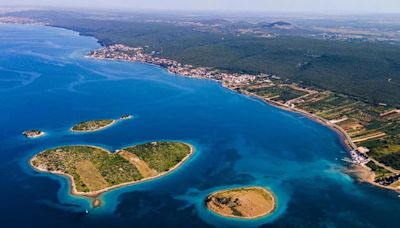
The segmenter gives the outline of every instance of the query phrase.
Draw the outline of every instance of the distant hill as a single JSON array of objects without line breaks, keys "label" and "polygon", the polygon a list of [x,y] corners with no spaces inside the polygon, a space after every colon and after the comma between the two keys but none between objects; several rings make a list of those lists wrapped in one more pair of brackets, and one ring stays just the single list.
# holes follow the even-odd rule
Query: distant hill
[{"label": "distant hill", "polygon": [[199,20],[198,22],[205,25],[230,25],[231,23],[230,21],[222,19],[210,19],[206,20]]},{"label": "distant hill", "polygon": [[266,28],[270,28],[285,29],[289,29],[293,27],[294,26],[290,23],[282,21],[275,21],[277,22],[269,23],[265,23],[261,24],[261,27]]}]

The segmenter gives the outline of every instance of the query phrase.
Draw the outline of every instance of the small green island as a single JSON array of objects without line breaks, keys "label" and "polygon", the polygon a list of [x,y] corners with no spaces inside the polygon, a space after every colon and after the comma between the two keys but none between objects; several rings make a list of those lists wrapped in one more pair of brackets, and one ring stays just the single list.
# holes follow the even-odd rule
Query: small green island
[{"label": "small green island", "polygon": [[262,217],[271,214],[275,210],[276,204],[275,195],[274,197],[273,193],[266,189],[261,187],[245,187],[243,188],[239,188],[231,189],[215,192],[208,196],[205,202],[208,209],[219,215],[227,217],[239,218],[248,219],[254,219]]},{"label": "small green island", "polygon": [[189,144],[181,142],[166,142],[152,142],[133,146],[118,150],[114,153],[99,147],[82,145],[70,146],[63,146],[46,150],[34,156],[30,161],[31,166],[37,171],[50,173],[67,176],[71,184],[71,193],[77,195],[81,195],[94,198],[93,206],[100,205],[100,201],[95,198],[102,193],[122,186],[129,185],[162,176],[175,170],[186,161],[194,152],[193,146]]},{"label": "small green island", "polygon": [[110,119],[105,119],[103,120],[92,120],[79,123],[75,125],[71,128],[72,131],[77,132],[91,132],[101,130],[110,126],[116,123],[116,120]]},{"label": "small green island", "polygon": [[95,120],[91,120],[79,123],[75,125],[71,128],[71,131],[76,132],[92,132],[101,130],[109,127],[120,121],[131,119],[133,118],[133,116],[129,114],[125,114],[121,116],[117,119],[107,119]]}]

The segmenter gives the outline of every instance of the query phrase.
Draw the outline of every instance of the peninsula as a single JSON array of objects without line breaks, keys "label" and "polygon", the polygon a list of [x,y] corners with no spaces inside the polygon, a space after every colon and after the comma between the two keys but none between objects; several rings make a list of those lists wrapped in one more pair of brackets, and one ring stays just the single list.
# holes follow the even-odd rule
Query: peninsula
[{"label": "peninsula", "polygon": [[246,187],[244,188],[239,188],[231,189],[220,191],[213,193],[207,197],[206,202],[206,206],[212,211],[218,214],[226,217],[230,217],[248,219],[254,219],[268,215],[273,212],[276,206],[276,201],[273,193],[264,188],[258,187]]},{"label": "peninsula", "polygon": [[146,47],[132,47],[120,44],[113,44],[89,53],[88,56],[100,59],[106,59],[139,62],[157,65],[176,75],[214,80],[219,82],[225,87],[240,93],[251,96],[283,109],[299,113],[307,117],[315,120],[333,129],[342,135],[343,140],[348,146],[353,163],[358,167],[372,173],[373,178],[363,178],[363,180],[380,187],[393,190],[400,191],[400,109],[385,103],[373,103],[364,99],[312,86],[304,86],[284,79],[274,74],[261,73],[257,74],[235,73],[209,67],[196,66],[161,57],[155,52],[150,53],[146,52]]},{"label": "peninsula", "polygon": [[[100,147],[80,145],[72,146],[63,146],[46,150],[34,156],[30,161],[31,166],[37,171],[50,173],[65,176],[69,178],[71,185],[71,193],[75,195],[80,195],[95,198],[105,192],[122,186],[129,185],[160,177],[169,173],[175,170],[179,167],[194,153],[194,149],[192,145],[180,142],[166,142],[152,142],[125,148],[112,153]],[[94,205],[100,205],[100,201],[95,199]]]}]

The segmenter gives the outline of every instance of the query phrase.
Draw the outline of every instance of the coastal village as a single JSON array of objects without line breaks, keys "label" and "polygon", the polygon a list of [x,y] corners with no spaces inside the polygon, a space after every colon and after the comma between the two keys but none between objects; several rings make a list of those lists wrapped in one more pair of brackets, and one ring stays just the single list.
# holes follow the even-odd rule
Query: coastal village
[{"label": "coastal village", "polygon": [[201,67],[197,67],[187,64],[186,65],[179,63],[176,61],[158,57],[155,57],[151,54],[146,54],[141,47],[134,48],[119,44],[115,44],[89,53],[89,56],[101,59],[109,59],[120,60],[145,63],[157,65],[162,67],[166,69],[171,73],[184,76],[189,77],[208,79],[220,81],[224,82],[224,85],[228,87],[235,87],[241,85],[248,84],[256,80],[257,76],[246,74],[235,74],[225,73],[218,70],[214,70],[210,68]]},{"label": "coastal village", "polygon": [[161,66],[171,73],[183,76],[213,80],[221,82],[223,86],[246,95],[252,96],[284,109],[300,113],[340,132],[344,136],[344,140],[349,148],[353,163],[364,168],[373,174],[373,184],[388,189],[400,191],[400,164],[393,161],[392,157],[400,153],[400,110],[385,104],[373,104],[351,97],[318,88],[302,86],[282,79],[278,76],[264,73],[256,75],[226,72],[221,70],[211,68],[195,66],[188,64],[182,64],[176,61],[160,57],[154,52],[148,54],[143,47],[130,47],[119,44],[115,44],[91,52],[87,55],[92,58],[118,60],[145,63]]}]

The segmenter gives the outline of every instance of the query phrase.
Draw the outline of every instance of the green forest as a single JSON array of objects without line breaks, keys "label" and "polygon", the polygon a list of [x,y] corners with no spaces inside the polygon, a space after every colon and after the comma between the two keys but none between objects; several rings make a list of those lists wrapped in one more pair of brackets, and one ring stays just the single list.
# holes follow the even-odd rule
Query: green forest
[{"label": "green forest", "polygon": [[79,14],[69,13],[54,13],[38,11],[29,11],[13,14],[47,21],[53,26],[71,29],[79,32],[83,35],[94,36],[103,45],[119,43],[131,46],[139,46],[146,47],[147,52],[154,52],[158,55],[184,63],[209,67],[213,67],[232,72],[263,73],[275,74],[283,78],[309,86],[313,86],[357,97],[372,103],[384,103],[400,107],[400,48],[399,44],[321,40],[296,36],[279,36],[272,38],[264,38],[252,36],[238,36],[227,33],[209,32],[199,31],[189,26],[178,26],[172,23],[111,20],[92,19]]}]

